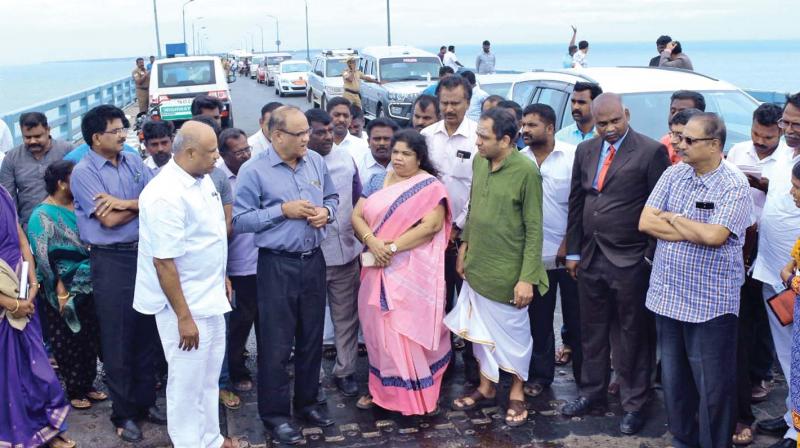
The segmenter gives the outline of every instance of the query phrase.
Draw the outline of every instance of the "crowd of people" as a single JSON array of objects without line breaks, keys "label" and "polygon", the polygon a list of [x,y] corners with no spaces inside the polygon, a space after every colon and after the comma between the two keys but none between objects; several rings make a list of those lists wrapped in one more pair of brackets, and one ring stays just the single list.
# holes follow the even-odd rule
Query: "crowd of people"
[{"label": "crowd of people", "polygon": [[[623,411],[619,431],[636,435],[646,423],[655,383],[660,382],[674,446],[707,448],[749,444],[753,439],[752,402],[765,398],[772,370],[772,348],[789,383],[786,416],[758,422],[757,429],[784,437],[774,447],[795,447],[800,417],[800,356],[800,320],[792,326],[772,308],[798,309],[800,251],[796,233],[800,217],[800,93],[789,97],[785,106],[763,104],[753,113],[752,139],[725,152],[726,130],[723,118],[706,110],[699,92],[675,91],[669,110],[670,132],[659,142],[635,131],[621,97],[585,81],[575,85],[570,104],[575,124],[556,132],[556,112],[544,103],[524,107],[501,97],[481,95],[472,74],[444,73],[431,93],[417,97],[408,129],[382,117],[365,124],[362,110],[347,97],[331,98],[325,108],[305,111],[273,101],[260,109],[259,128],[251,137],[238,128],[221,129],[219,99],[201,95],[192,104],[193,117],[176,132],[169,121],[146,121],[142,128],[147,158],[124,144],[130,123],[122,110],[106,104],[83,115],[81,147],[52,138],[45,114],[26,112],[18,122],[24,143],[9,152],[0,167],[0,345],[0,368],[7,387],[0,388],[0,445],[75,447],[65,432],[68,409],[89,409],[96,401],[112,400],[111,422],[122,441],[142,441],[141,420],[166,425],[174,447],[238,447],[240,441],[220,433],[218,402],[233,410],[242,405],[238,393],[257,388],[259,417],[276,442],[296,445],[304,440],[296,420],[320,427],[333,425],[321,387],[323,335],[331,329],[335,351],[332,382],[361,409],[377,407],[407,415],[439,413],[440,391],[459,349],[471,391],[445,405],[460,412],[505,403],[505,423],[512,428],[528,422],[527,397],[538,397],[552,385],[556,365],[571,364],[579,396],[559,410],[572,418],[607,407],[609,394],[619,395]],[[355,379],[360,339],[365,343],[369,363],[367,389]],[[247,369],[246,341],[255,326],[258,371]],[[563,315],[562,346],[557,348],[552,324],[559,296]],[[510,374],[508,399],[499,400],[497,383]],[[495,67],[488,40],[477,62]],[[108,393],[94,389],[100,360]],[[156,389],[166,386],[166,410],[156,406]],[[367,81],[351,65],[350,82]]]}]

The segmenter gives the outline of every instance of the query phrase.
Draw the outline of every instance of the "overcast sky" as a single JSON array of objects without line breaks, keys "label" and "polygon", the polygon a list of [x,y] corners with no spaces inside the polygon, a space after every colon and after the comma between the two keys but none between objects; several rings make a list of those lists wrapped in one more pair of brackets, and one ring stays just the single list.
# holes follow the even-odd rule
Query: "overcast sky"
[{"label": "overcast sky", "polygon": [[[568,42],[572,23],[579,28],[579,38],[597,42],[654,41],[659,34],[668,34],[680,40],[730,40],[799,39],[800,34],[795,15],[786,10],[794,0],[616,0],[392,0],[392,43],[431,47],[444,43],[474,44],[488,38],[495,44]],[[17,64],[56,60],[106,58],[156,54],[153,0],[0,0],[0,40],[3,46],[2,64]],[[303,0],[195,0],[186,7],[187,41],[191,47],[191,23],[206,27],[208,48],[215,52],[239,48],[253,36],[256,49],[260,48],[262,25],[266,50],[274,48],[275,21],[266,14],[278,16],[283,49],[305,49]],[[382,0],[309,0],[310,47],[314,48],[329,47],[360,47],[386,44],[386,2]],[[182,41],[181,10],[186,0],[157,0],[161,44]]]}]

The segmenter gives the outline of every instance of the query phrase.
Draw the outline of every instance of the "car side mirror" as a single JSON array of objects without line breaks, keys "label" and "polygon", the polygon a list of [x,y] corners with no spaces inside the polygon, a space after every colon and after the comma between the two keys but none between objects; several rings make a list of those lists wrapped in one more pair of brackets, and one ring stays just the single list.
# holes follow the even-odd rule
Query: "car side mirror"
[{"label": "car side mirror", "polygon": [[235,82],[237,78],[236,77],[234,74],[229,74],[227,78],[227,82],[230,83],[231,83]]}]

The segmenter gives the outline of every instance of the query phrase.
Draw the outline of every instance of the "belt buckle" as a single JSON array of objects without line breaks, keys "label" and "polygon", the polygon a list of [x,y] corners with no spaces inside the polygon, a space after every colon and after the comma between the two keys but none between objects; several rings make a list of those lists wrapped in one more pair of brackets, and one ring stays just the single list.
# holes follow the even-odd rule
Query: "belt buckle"
[{"label": "belt buckle", "polygon": [[301,260],[308,258],[314,253],[314,250],[310,250],[312,251],[303,252],[299,254]]}]

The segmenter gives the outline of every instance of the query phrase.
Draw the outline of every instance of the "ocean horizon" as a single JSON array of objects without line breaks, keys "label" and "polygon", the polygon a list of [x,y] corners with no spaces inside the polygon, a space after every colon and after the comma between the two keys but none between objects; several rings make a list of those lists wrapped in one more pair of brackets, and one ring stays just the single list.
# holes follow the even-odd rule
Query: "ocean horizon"
[{"label": "ocean horizon", "polygon": [[[683,42],[684,52],[691,58],[696,72],[730,82],[740,88],[784,92],[800,91],[800,79],[795,75],[800,69],[800,51],[795,42],[787,40],[760,40],[756,41],[699,41]],[[46,62],[30,64],[0,66],[0,116],[21,109],[32,109],[35,105],[129,76],[134,67],[135,57]],[[497,69],[526,71],[534,69],[560,69],[567,44],[563,43],[545,43],[493,44],[493,51],[497,58]],[[589,66],[645,66],[656,54],[654,42],[594,42],[590,41]],[[475,58],[481,50],[480,43],[473,45],[456,45],[456,54],[466,67],[474,67]],[[439,45],[419,47],[434,53],[438,51]],[[290,51],[300,58],[305,58],[305,49]],[[312,56],[320,51],[314,48]]]}]

